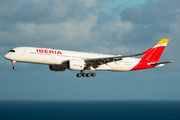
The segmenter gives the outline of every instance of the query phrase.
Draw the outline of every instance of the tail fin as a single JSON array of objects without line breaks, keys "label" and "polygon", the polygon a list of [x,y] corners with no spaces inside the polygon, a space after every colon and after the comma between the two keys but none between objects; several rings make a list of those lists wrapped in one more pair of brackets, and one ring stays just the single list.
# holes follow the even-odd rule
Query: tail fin
[{"label": "tail fin", "polygon": [[169,39],[162,39],[149,51],[141,58],[141,62],[152,62],[157,63],[166,46],[169,41]]},{"label": "tail fin", "polygon": [[[149,50],[148,48],[148,50],[145,54],[141,59],[139,63],[133,68],[130,70],[138,70],[142,69],[153,68],[157,66],[159,64],[157,64],[160,57],[164,50],[166,46],[169,41],[169,39],[161,39],[153,48]],[[169,61],[168,63],[170,63]]]}]

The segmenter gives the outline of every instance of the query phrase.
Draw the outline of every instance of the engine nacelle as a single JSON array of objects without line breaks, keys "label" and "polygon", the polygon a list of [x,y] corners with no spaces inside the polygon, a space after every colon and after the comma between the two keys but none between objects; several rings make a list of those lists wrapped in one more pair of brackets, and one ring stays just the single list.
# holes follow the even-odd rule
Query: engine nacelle
[{"label": "engine nacelle", "polygon": [[65,71],[66,68],[68,68],[64,65],[49,65],[49,69],[53,71]]},{"label": "engine nacelle", "polygon": [[68,69],[73,70],[84,70],[85,64],[84,60],[78,60],[80,59],[76,60],[69,60],[68,63]]}]

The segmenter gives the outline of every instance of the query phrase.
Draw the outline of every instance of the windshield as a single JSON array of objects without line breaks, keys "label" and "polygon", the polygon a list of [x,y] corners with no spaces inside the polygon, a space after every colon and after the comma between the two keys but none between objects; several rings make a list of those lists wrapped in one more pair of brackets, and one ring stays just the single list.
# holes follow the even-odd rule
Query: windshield
[{"label": "windshield", "polygon": [[11,50],[8,52],[15,52],[15,50]]}]

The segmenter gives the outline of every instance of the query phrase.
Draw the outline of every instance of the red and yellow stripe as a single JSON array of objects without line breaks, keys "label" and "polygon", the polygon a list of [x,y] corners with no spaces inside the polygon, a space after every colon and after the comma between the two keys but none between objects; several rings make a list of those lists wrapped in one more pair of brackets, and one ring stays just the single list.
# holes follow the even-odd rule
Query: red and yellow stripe
[{"label": "red and yellow stripe", "polygon": [[166,46],[169,41],[169,39],[161,39],[154,47],[162,46]]}]

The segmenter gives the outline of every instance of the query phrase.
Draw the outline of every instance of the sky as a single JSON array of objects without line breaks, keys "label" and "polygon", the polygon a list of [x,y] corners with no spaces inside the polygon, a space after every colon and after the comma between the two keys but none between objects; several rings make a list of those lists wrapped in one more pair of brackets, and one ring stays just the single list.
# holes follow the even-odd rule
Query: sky
[{"label": "sky", "polygon": [[[29,1],[19,0],[0,0],[0,86],[0,100],[180,100],[180,73],[179,75],[180,67],[179,57],[180,45],[180,0],[138,0],[134,1],[130,0],[65,0],[33,0]],[[76,74],[80,72],[67,70],[64,72],[54,72],[49,70],[49,66],[45,65],[24,63],[17,63],[17,70],[12,70],[13,64],[3,57],[9,50],[16,47],[25,46],[49,48],[77,51],[109,54],[118,55],[130,55],[142,52],[150,47],[152,47],[162,38],[170,39],[168,44],[160,59],[160,62],[169,61],[176,61],[175,63],[167,64],[163,67],[151,69],[127,72],[96,71],[97,77],[76,78]]]}]

